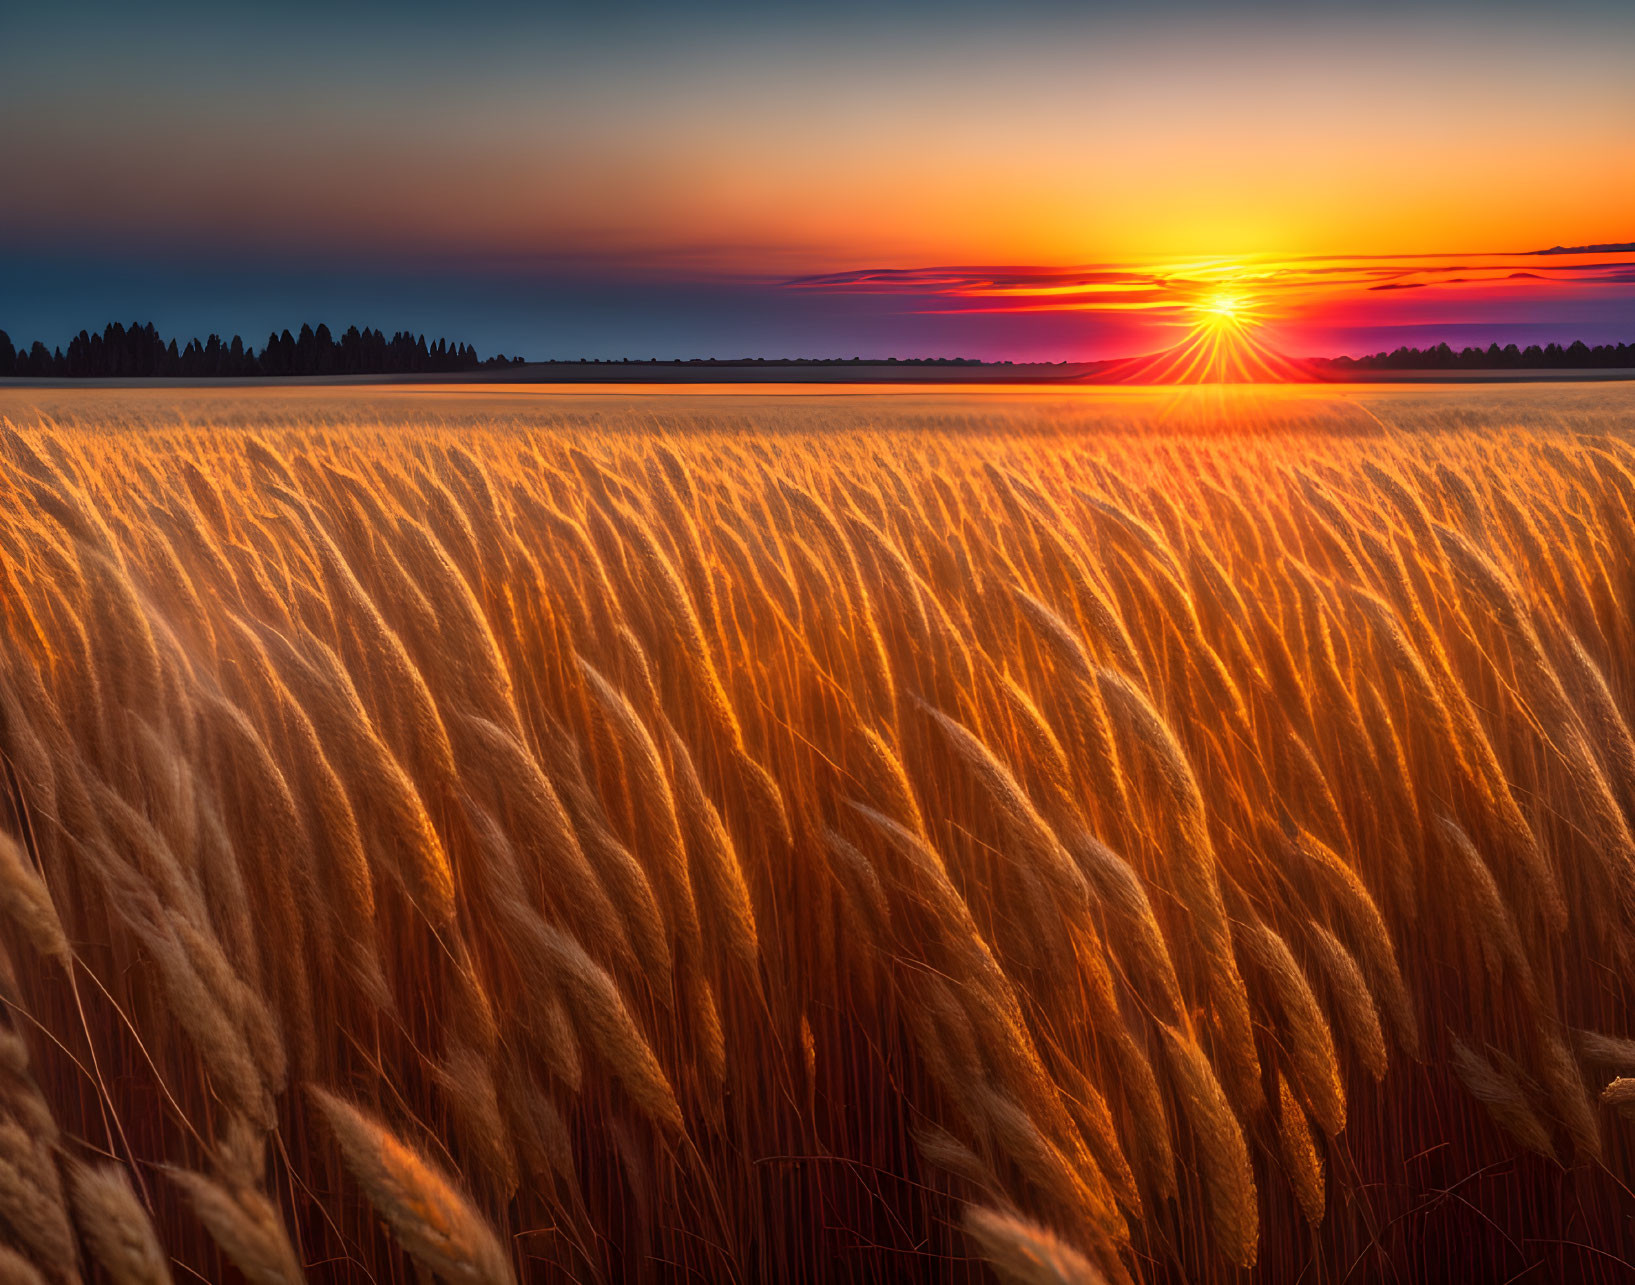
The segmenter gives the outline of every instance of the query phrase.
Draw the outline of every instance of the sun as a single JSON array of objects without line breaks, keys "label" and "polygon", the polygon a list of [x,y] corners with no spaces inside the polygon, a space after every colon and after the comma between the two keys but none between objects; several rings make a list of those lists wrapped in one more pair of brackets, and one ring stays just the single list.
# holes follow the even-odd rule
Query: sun
[{"label": "sun", "polygon": [[1119,363],[1106,377],[1119,382],[1155,384],[1274,383],[1304,382],[1312,377],[1306,366],[1271,347],[1279,311],[1267,297],[1235,281],[1215,282],[1173,303],[1167,320],[1184,334],[1176,345],[1154,354]]},{"label": "sun", "polygon": [[1206,297],[1193,306],[1197,329],[1242,328],[1253,323],[1253,302],[1241,294],[1222,291]]},{"label": "sun", "polygon": [[1149,357],[1130,360],[1113,377],[1129,382],[1190,384],[1195,383],[1285,383],[1309,378],[1300,365],[1270,347],[1263,329],[1269,321],[1265,300],[1252,292],[1222,284],[1182,302],[1173,319],[1186,330],[1183,339],[1173,347]]}]

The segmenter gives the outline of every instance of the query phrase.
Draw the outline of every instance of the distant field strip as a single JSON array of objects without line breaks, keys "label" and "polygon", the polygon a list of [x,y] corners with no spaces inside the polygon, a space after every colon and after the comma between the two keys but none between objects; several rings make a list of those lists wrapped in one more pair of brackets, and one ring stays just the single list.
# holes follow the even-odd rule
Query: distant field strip
[{"label": "distant field strip", "polygon": [[1028,1282],[1409,1279],[1629,1279],[1635,1122],[1635,414],[1620,389],[1297,396],[578,401],[389,392],[5,394],[0,411],[0,1282],[373,1281],[984,1279]]}]

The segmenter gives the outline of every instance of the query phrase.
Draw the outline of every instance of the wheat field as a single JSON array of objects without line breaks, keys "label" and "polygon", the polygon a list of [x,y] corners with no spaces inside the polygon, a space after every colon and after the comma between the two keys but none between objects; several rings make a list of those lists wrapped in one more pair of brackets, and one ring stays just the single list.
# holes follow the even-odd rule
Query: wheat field
[{"label": "wheat field", "polygon": [[1068,1282],[1631,1279],[1635,1206],[1635,735],[1635,403],[1615,387],[1400,393],[561,398],[474,391],[0,392],[0,1283],[929,1280]]}]

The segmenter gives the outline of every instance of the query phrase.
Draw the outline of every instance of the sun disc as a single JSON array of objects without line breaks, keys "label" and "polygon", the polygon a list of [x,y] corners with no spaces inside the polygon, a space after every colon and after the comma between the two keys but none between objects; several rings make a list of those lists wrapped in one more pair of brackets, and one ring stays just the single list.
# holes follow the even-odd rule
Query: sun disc
[{"label": "sun disc", "polygon": [[1193,307],[1203,325],[1240,325],[1247,321],[1250,309],[1248,301],[1240,295],[1222,292],[1205,298]]}]

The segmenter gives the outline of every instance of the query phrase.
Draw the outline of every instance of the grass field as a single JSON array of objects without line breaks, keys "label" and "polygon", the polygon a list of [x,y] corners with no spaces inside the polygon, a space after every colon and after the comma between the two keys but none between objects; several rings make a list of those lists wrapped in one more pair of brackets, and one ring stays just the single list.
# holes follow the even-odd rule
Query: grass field
[{"label": "grass field", "polygon": [[0,1282],[371,1281],[982,1279],[1069,1281],[1630,1280],[1635,1168],[1635,399],[1627,385],[1519,388],[995,392],[547,392],[512,389],[0,390]]}]

